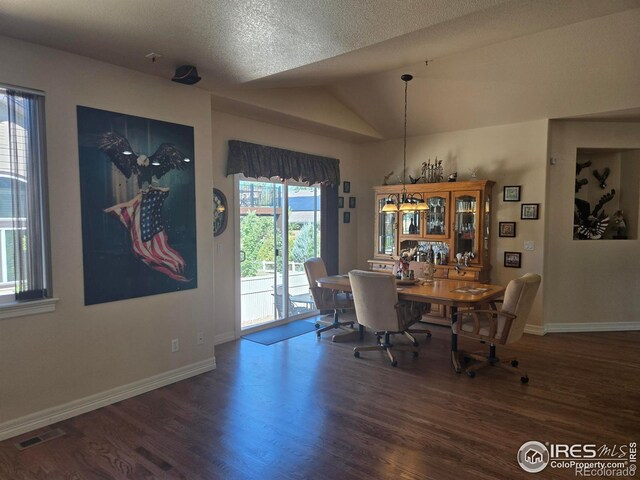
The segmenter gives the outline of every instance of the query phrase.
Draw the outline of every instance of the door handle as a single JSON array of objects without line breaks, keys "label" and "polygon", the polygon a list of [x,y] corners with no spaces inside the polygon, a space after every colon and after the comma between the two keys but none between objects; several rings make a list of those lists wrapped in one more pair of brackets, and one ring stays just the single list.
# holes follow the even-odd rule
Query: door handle
[{"label": "door handle", "polygon": [[246,255],[244,251],[242,249],[240,252],[240,261],[241,263],[245,261],[246,257]]}]

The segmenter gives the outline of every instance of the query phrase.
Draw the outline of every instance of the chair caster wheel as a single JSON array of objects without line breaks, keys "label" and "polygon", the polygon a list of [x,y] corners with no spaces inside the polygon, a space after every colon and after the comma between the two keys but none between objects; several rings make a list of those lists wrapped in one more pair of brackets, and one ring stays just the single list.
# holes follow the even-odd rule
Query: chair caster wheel
[{"label": "chair caster wheel", "polygon": [[313,326],[315,326],[315,329],[319,329],[321,325],[317,323]]},{"label": "chair caster wheel", "polygon": [[476,374],[476,372],[474,371],[468,371],[467,374],[470,378],[475,378]]},{"label": "chair caster wheel", "polygon": [[411,344],[415,347],[418,347],[419,345],[420,344],[416,341]]},{"label": "chair caster wheel", "polygon": [[418,358],[419,354],[418,352],[413,352],[413,358]]},{"label": "chair caster wheel", "polygon": [[511,362],[511,366],[515,368],[518,367],[519,363],[517,360],[512,360]]},{"label": "chair caster wheel", "polygon": [[529,380],[528,376],[522,376],[521,379],[520,379],[523,384],[527,384]]},{"label": "chair caster wheel", "polygon": [[431,334],[430,332],[426,334],[427,339],[428,338],[431,338],[432,336],[432,332]]},{"label": "chair caster wheel", "polygon": [[322,337],[321,336],[321,333],[320,332],[316,332],[317,339],[318,338]]},{"label": "chair caster wheel", "polygon": [[360,358],[360,352],[356,351],[354,353],[354,357],[356,358]]},{"label": "chair caster wheel", "polygon": [[395,360],[391,363],[392,368],[393,367],[397,367],[398,362]]}]

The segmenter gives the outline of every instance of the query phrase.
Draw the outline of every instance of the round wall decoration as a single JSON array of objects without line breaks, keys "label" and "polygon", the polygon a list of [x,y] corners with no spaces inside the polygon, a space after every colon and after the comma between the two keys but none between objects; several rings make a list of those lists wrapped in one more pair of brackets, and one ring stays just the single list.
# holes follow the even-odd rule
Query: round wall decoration
[{"label": "round wall decoration", "polygon": [[227,225],[228,213],[228,209],[227,200],[224,194],[219,189],[213,188],[213,229],[214,237],[220,235],[225,229]]}]

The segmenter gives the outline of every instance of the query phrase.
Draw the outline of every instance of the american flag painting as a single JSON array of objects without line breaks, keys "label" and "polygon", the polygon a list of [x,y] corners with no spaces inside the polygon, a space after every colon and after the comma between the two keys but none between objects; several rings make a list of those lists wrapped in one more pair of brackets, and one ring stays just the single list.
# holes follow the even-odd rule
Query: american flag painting
[{"label": "american flag painting", "polygon": [[196,162],[193,127],[82,106],[77,106],[77,116],[82,224],[82,246],[85,306],[180,291],[197,288],[198,268],[196,224],[196,200],[195,177]]},{"label": "american flag painting", "polygon": [[105,212],[115,215],[130,232],[131,246],[136,257],[149,267],[177,281],[185,282],[190,281],[183,275],[185,268],[185,262],[181,255],[169,245],[167,236],[162,220],[162,206],[169,193],[169,188],[150,187],[146,190],[140,191],[131,201],[113,206],[105,210]]}]

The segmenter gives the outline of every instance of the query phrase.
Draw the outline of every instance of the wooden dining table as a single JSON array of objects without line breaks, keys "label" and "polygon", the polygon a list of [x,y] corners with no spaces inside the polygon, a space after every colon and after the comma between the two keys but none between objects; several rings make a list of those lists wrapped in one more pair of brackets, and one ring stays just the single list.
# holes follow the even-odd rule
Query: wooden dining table
[{"label": "wooden dining table", "polygon": [[[476,283],[464,281],[444,279],[436,279],[429,282],[420,282],[413,285],[402,285],[400,281],[397,287],[398,300],[412,301],[445,305],[450,309],[452,326],[457,320],[456,314],[459,308],[468,308],[475,309],[503,296],[505,291],[505,287],[498,285]],[[335,275],[328,277],[324,277],[316,280],[319,287],[348,292],[352,291],[348,275]],[[451,358],[455,371],[459,373],[461,369],[457,346],[457,336],[451,328]]]}]

